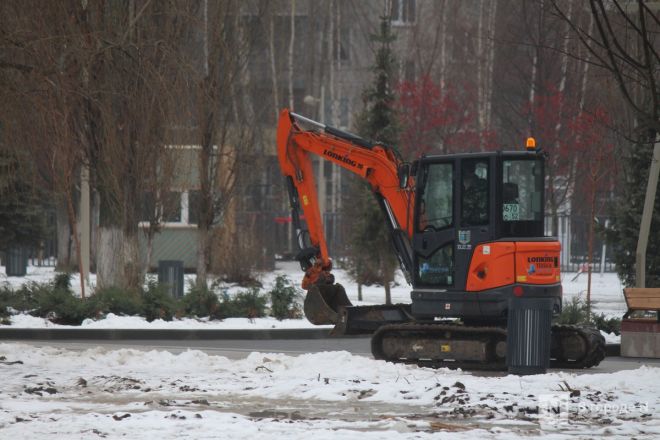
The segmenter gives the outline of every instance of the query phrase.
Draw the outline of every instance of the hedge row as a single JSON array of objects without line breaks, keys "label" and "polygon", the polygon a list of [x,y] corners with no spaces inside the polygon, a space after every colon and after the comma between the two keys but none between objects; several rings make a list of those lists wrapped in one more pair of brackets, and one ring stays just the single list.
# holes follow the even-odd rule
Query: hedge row
[{"label": "hedge row", "polygon": [[28,283],[15,290],[7,286],[0,287],[0,324],[10,324],[10,315],[18,313],[28,313],[33,316],[46,318],[55,323],[66,325],[80,325],[86,318],[99,319],[110,313],[118,315],[143,316],[148,322],[157,319],[170,320],[185,317],[206,317],[217,320],[233,317],[255,318],[270,315],[280,320],[290,318],[302,318],[302,313],[298,301],[300,294],[285,275],[277,277],[274,287],[267,293],[262,293],[259,288],[254,287],[230,296],[225,290],[219,293],[215,287],[207,288],[193,287],[183,298],[176,300],[169,295],[164,287],[152,282],[139,291],[128,291],[117,288],[101,289],[87,299],[76,298],[71,289],[69,274],[58,274],[51,283]]}]

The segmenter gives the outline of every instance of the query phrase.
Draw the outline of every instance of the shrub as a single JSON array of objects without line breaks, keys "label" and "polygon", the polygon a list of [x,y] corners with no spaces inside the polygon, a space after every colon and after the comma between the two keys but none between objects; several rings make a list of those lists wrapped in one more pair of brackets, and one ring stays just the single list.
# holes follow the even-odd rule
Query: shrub
[{"label": "shrub", "polygon": [[10,319],[10,315],[9,307],[12,307],[14,293],[10,287],[6,285],[2,285],[0,288],[0,325],[8,325],[11,323]]},{"label": "shrub", "polygon": [[595,314],[592,315],[592,321],[596,328],[603,331],[607,333],[612,333],[620,336],[621,326],[621,319],[615,317],[611,318],[607,318],[603,313],[597,315]]},{"label": "shrub", "polygon": [[35,293],[37,307],[30,312],[34,316],[46,318],[55,323],[66,325],[79,325],[89,316],[88,304],[79,298],[75,297],[71,291],[55,288],[53,284],[42,284]]},{"label": "shrub", "polygon": [[30,282],[23,285],[15,291],[10,286],[5,286],[0,294],[0,302],[7,307],[10,307],[20,312],[29,312],[37,307],[37,295],[45,290],[53,288],[49,284],[43,283]]},{"label": "shrub", "polygon": [[570,302],[563,304],[562,312],[556,320],[560,324],[573,325],[585,323],[589,322],[588,309],[586,303],[579,297],[577,296],[572,298]]},{"label": "shrub", "polygon": [[71,274],[66,272],[61,272],[56,274],[53,282],[54,288],[66,291],[71,291]]},{"label": "shrub", "polygon": [[159,286],[157,282],[151,280],[148,284],[147,289],[142,292],[143,314],[146,320],[150,322],[156,319],[162,319],[168,321],[172,320],[177,311],[177,301],[169,295],[165,287]]},{"label": "shrub", "polygon": [[86,304],[74,295],[70,288],[70,276],[66,274],[58,274],[52,282],[47,283],[27,282],[15,291],[10,286],[3,286],[0,290],[0,320],[6,324],[10,324],[9,317],[12,309],[18,312],[28,312],[34,316],[46,318],[55,323],[67,325],[79,325],[87,317],[88,309]]},{"label": "shrub", "polygon": [[111,287],[98,290],[88,300],[90,312],[92,316],[97,317],[103,316],[109,313],[113,313],[117,315],[141,315],[143,311],[144,307],[141,295],[137,292],[126,291],[117,287]]},{"label": "shrub", "polygon": [[213,319],[220,317],[220,311],[221,305],[217,295],[213,290],[205,287],[192,286],[188,294],[185,295],[182,300],[182,305],[183,311],[187,316],[196,317],[205,317],[207,316]]},{"label": "shrub", "polygon": [[221,318],[234,317],[246,317],[251,319],[265,316],[267,300],[266,296],[261,294],[259,288],[252,288],[246,291],[238,292],[235,296],[231,297],[226,293],[223,294],[220,311]]},{"label": "shrub", "polygon": [[301,295],[298,290],[285,275],[281,275],[276,278],[274,287],[270,290],[271,306],[271,315],[279,320],[288,319],[298,319],[302,317],[300,307],[297,300]]},{"label": "shrub", "polygon": [[621,318],[608,318],[603,314],[594,314],[593,312],[589,315],[586,302],[579,297],[573,297],[571,301],[564,305],[562,312],[557,321],[560,324],[576,325],[583,324],[587,324],[592,326],[607,333],[620,334]]}]

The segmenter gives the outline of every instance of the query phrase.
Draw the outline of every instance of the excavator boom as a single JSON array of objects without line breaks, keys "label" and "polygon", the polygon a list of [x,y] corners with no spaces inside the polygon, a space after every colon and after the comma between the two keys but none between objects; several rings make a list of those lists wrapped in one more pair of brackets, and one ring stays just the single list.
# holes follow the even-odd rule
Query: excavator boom
[{"label": "excavator boom", "polygon": [[[409,273],[411,264],[409,252],[404,245],[412,235],[413,182],[409,181],[400,186],[399,167],[404,163],[394,150],[385,145],[373,143],[357,136],[303,117],[284,109],[280,115],[277,133],[278,158],[282,172],[286,177],[292,211],[292,219],[301,251],[297,256],[306,275],[302,285],[305,289],[325,278],[330,278],[331,262],[328,252],[318,200],[311,155],[318,156],[356,174],[367,181],[385,213],[389,227],[397,243],[404,242],[396,248],[403,271]],[[300,218],[301,209],[305,217],[307,229],[303,227]]]}]

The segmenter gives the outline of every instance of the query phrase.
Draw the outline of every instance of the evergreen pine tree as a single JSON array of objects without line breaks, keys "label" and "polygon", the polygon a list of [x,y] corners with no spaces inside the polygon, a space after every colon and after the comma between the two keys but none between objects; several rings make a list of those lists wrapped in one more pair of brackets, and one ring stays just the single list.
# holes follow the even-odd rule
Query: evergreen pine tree
[{"label": "evergreen pine tree", "polygon": [[[636,250],[653,149],[653,140],[656,136],[652,135],[647,139],[635,145],[624,159],[623,177],[619,180],[621,185],[618,198],[613,206],[612,212],[613,216],[611,228],[606,231],[606,240],[613,250],[613,259],[616,265],[619,276],[626,286],[634,286],[636,282],[635,269]],[[660,287],[660,232],[660,190],[656,194],[646,257],[646,287]]]},{"label": "evergreen pine tree", "polygon": [[17,158],[2,151],[0,155],[0,250],[7,251],[12,247],[27,246],[36,246],[45,236],[46,226],[43,199],[36,188],[32,185],[29,176],[19,167]]},{"label": "evergreen pine tree", "polygon": [[[397,265],[397,261],[391,243],[385,217],[367,185],[358,179],[352,179],[351,198],[347,204],[346,213],[351,222],[351,231],[349,235],[349,253],[350,257],[349,270],[360,286],[376,283],[384,285],[385,291],[385,303],[391,304],[391,285]],[[374,82],[363,94],[365,108],[358,118],[357,129],[361,136],[394,148],[398,141],[399,129],[394,108],[395,97],[392,85],[396,62],[390,44],[397,38],[392,34],[389,17],[381,17],[380,33],[370,36],[378,45],[373,69]]]}]

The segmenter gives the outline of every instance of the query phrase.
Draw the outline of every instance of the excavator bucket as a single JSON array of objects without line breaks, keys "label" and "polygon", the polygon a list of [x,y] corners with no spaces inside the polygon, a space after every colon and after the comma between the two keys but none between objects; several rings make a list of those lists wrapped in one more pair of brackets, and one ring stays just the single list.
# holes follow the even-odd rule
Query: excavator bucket
[{"label": "excavator bucket", "polygon": [[335,324],[339,321],[340,313],[339,307],[353,306],[348,298],[342,285],[338,284],[325,284],[323,285],[314,285],[308,289],[304,302],[304,313],[307,319],[312,323],[316,325]]}]

